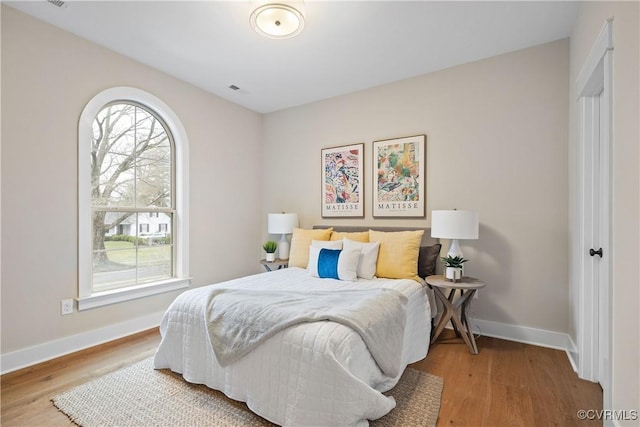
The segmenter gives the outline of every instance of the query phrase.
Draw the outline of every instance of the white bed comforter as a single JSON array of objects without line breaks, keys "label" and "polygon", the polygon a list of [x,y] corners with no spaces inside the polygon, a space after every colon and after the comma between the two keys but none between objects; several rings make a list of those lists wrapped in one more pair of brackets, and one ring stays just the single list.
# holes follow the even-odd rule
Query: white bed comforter
[{"label": "white bed comforter", "polygon": [[[167,310],[160,327],[162,338],[153,366],[158,369],[168,368],[181,374],[189,382],[200,383],[221,391],[231,398],[246,402],[249,408],[260,416],[280,425],[304,425],[323,426],[368,425],[368,419],[379,419],[395,407],[395,399],[382,395],[396,384],[407,364],[425,358],[428,349],[431,313],[426,287],[412,280],[373,279],[350,282],[310,277],[305,269],[291,268],[250,276],[214,285],[194,289],[181,294]],[[406,326],[404,330],[400,373],[393,377],[384,374],[372,356],[361,336],[352,329],[340,323],[325,321],[296,324],[273,335],[235,363],[222,367],[218,362],[209,339],[207,327],[207,303],[210,293],[221,287],[235,289],[315,291],[336,291],[384,288],[395,289],[407,297],[406,312]]]},{"label": "white bed comforter", "polygon": [[349,327],[360,335],[377,364],[385,375],[396,377],[402,370],[402,347],[406,322],[406,309],[407,297],[395,290],[388,288],[333,291],[298,291],[231,289],[224,287],[214,287],[208,297],[206,317],[210,341],[219,364],[224,367],[237,361],[270,337],[287,328],[303,323],[319,321],[333,321]]}]

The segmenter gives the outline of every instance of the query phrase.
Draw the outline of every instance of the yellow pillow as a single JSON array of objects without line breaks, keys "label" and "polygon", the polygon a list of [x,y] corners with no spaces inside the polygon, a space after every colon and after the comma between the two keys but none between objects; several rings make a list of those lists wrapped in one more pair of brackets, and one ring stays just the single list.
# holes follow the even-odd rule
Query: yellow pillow
[{"label": "yellow pillow", "polygon": [[332,232],[330,240],[332,241],[341,240],[346,237],[351,240],[365,243],[369,243],[369,231],[364,231],[362,232]]},{"label": "yellow pillow", "polygon": [[309,257],[309,249],[312,240],[329,241],[333,228],[321,229],[305,229],[295,228],[293,232],[290,248],[289,262],[288,263],[289,267],[296,267],[307,268]]},{"label": "yellow pillow", "polygon": [[380,246],[376,268],[376,276],[384,278],[407,278],[419,281],[418,268],[419,248],[424,230],[391,232],[385,232],[369,230],[369,242],[380,242]]}]

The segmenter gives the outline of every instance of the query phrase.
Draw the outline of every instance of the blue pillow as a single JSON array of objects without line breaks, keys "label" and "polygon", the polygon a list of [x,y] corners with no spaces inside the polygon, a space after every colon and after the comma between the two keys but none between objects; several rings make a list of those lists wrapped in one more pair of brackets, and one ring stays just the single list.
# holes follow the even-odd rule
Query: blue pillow
[{"label": "blue pillow", "polygon": [[310,275],[316,277],[352,281],[357,281],[357,269],[360,252],[359,250],[350,250],[330,249],[311,246],[310,248],[309,261],[307,269]]},{"label": "blue pillow", "polygon": [[318,256],[317,267],[318,277],[323,278],[328,278],[339,279],[338,270],[338,262],[340,254],[343,250],[334,250],[321,248]]}]

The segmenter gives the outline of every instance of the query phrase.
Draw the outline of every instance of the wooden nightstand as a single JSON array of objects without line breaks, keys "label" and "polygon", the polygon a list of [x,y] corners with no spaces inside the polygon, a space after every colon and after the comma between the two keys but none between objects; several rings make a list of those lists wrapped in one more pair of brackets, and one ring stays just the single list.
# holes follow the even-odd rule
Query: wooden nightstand
[{"label": "wooden nightstand", "polygon": [[[442,313],[432,337],[431,343],[434,343],[450,319],[457,335],[462,337],[469,348],[472,354],[478,354],[477,346],[471,328],[469,327],[467,313],[470,303],[476,291],[486,285],[484,282],[470,277],[464,277],[460,280],[454,282],[447,280],[441,275],[428,276],[425,280],[432,287],[437,298],[444,306],[444,313]],[[456,291],[460,291],[459,297],[454,300]],[[449,295],[444,295],[447,288],[449,291]]]},{"label": "wooden nightstand", "polygon": [[274,261],[267,261],[264,259],[260,260],[260,264],[262,264],[266,270],[267,271],[272,271],[278,269],[287,268],[288,266],[288,260],[285,260],[277,259]]}]

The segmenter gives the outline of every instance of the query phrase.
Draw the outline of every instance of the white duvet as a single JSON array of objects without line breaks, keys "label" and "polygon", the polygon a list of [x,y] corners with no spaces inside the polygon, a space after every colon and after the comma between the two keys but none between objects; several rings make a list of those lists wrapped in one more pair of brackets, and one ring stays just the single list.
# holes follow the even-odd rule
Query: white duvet
[{"label": "white duvet", "polygon": [[[160,327],[162,338],[153,366],[158,369],[168,368],[181,374],[189,382],[200,383],[221,391],[231,398],[245,402],[252,411],[276,424],[301,426],[306,425],[325,426],[367,425],[368,421],[382,417],[395,407],[394,398],[382,395],[395,385],[407,364],[425,358],[428,349],[431,312],[426,287],[413,280],[375,279],[350,282],[310,277],[305,269],[290,268],[241,278],[219,284],[194,289],[181,294],[167,310]],[[211,293],[221,287],[232,289],[285,290],[319,292],[384,288],[395,289],[407,297],[406,325],[403,338],[400,373],[393,377],[385,375],[373,358],[361,336],[351,328],[340,323],[325,321],[298,324],[287,328],[272,336],[234,363],[223,367],[217,361],[207,331],[207,302]]]}]

